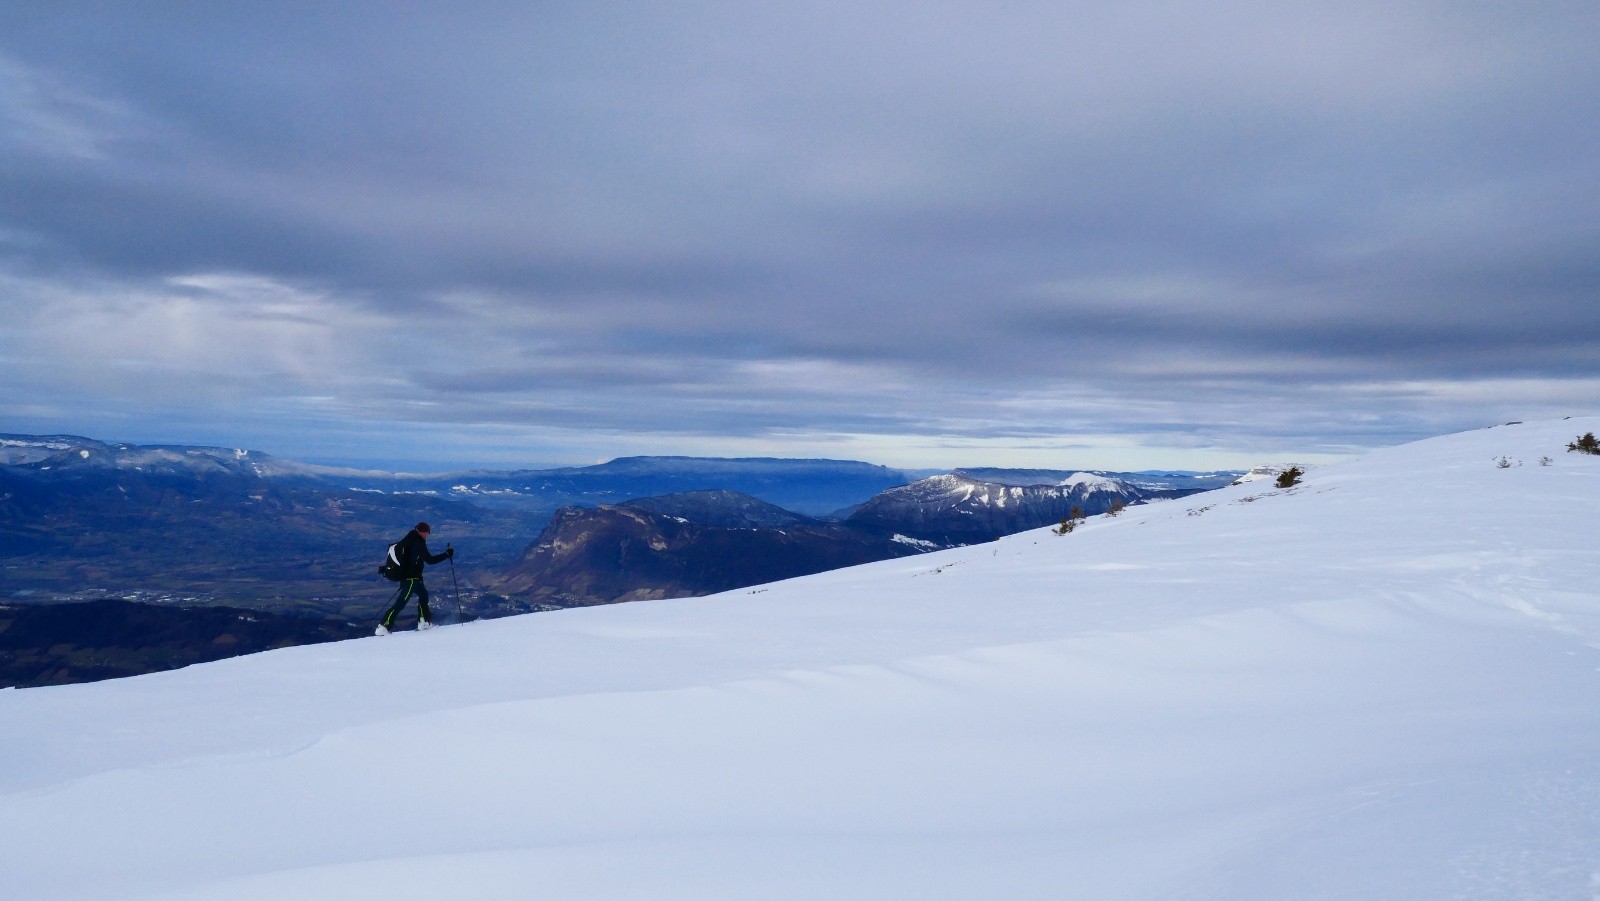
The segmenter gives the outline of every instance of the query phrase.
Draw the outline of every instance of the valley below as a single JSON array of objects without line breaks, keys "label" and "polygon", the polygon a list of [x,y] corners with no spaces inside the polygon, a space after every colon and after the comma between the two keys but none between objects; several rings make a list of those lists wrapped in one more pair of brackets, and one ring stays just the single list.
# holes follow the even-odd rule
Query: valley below
[{"label": "valley below", "polygon": [[[452,622],[582,606],[704,595],[866,563],[989,541],[1075,515],[1093,516],[1117,506],[1180,497],[1225,485],[1239,473],[1093,474],[1031,470],[979,470],[927,475],[851,461],[631,457],[587,468],[418,475],[320,467],[242,449],[114,444],[76,436],[0,436],[0,603],[28,617],[26,607],[96,604],[134,622],[140,618],[108,602],[125,602],[206,616],[213,607],[252,611],[285,621],[267,640],[318,641],[367,633],[393,598],[396,587],[375,572],[385,548],[420,520],[432,524],[431,549],[457,548],[454,559],[427,572],[436,619]],[[86,645],[69,631],[41,647],[0,647],[0,667],[15,684],[25,684],[55,647],[58,671],[89,678],[142,671],[136,666],[68,666],[90,646],[104,659],[140,660],[148,670],[185,665],[223,648],[258,649],[251,641],[214,646],[197,634],[185,649],[131,629],[110,644]]]}]

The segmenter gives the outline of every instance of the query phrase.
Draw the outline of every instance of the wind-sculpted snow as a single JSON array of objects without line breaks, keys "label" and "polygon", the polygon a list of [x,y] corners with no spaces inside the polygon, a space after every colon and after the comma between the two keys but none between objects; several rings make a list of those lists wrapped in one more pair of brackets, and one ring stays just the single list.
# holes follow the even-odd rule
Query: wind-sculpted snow
[{"label": "wind-sculpted snow", "polygon": [[1600,460],[1561,450],[1600,419],[1501,427],[1423,442],[1312,470],[1291,490],[1260,481],[1090,519],[1065,536],[1046,531],[701,598],[572,610],[265,654],[116,682],[0,693],[0,847],[6,848],[5,894],[20,898],[595,898],[1592,899],[1600,876]]}]

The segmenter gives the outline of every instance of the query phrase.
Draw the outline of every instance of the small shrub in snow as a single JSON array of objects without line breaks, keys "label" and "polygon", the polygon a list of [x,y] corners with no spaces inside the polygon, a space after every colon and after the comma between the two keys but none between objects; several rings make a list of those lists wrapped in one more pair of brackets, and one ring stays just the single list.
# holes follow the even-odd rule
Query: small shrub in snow
[{"label": "small shrub in snow", "polygon": [[1298,484],[1303,473],[1303,470],[1296,466],[1293,466],[1279,474],[1276,483],[1276,487],[1286,489],[1294,486]]},{"label": "small shrub in snow", "polygon": [[1589,432],[1567,445],[1568,452],[1575,451],[1584,453],[1600,455],[1600,442],[1593,432]]},{"label": "small shrub in snow", "polygon": [[1058,526],[1053,530],[1056,535],[1064,535],[1070,533],[1075,529],[1078,523],[1084,519],[1083,512],[1081,506],[1074,505],[1071,509],[1068,517],[1063,518]]},{"label": "small shrub in snow", "polygon": [[1114,517],[1121,513],[1126,508],[1126,504],[1124,500],[1120,498],[1114,498],[1110,503],[1105,513],[1106,516]]},{"label": "small shrub in snow", "polygon": [[1502,456],[1495,461],[1498,468],[1510,468],[1512,464],[1509,458]]},{"label": "small shrub in snow", "polygon": [[1549,466],[1553,463],[1553,459],[1548,456],[1541,456],[1538,463],[1542,466]]}]

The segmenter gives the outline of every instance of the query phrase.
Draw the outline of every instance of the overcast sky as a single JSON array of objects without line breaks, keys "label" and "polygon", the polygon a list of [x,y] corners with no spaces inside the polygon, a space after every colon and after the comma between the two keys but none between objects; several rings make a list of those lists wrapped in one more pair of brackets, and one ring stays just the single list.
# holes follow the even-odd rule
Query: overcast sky
[{"label": "overcast sky", "polygon": [[1600,411],[1600,2],[915,2],[91,3],[22,1],[0,4],[0,431],[67,432],[114,440],[240,445],[300,459],[536,465],[651,453],[846,457],[904,466],[1219,467],[1321,459],[1495,422]]}]

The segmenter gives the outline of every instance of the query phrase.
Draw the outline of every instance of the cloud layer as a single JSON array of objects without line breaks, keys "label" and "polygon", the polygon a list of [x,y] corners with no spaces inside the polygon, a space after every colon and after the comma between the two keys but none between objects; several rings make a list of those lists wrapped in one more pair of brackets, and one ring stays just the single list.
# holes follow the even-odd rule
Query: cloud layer
[{"label": "cloud layer", "polygon": [[0,9],[0,358],[0,415],[16,430],[91,431],[110,438],[233,441],[297,456],[534,463],[651,452],[857,455],[906,464],[1232,465],[1275,454],[1334,454],[1496,420],[1594,411],[1600,342],[1600,68],[1600,9],[1589,3],[1344,5],[1310,10],[1293,4],[807,3],[775,9],[742,3],[370,5],[241,11],[188,3]]}]

